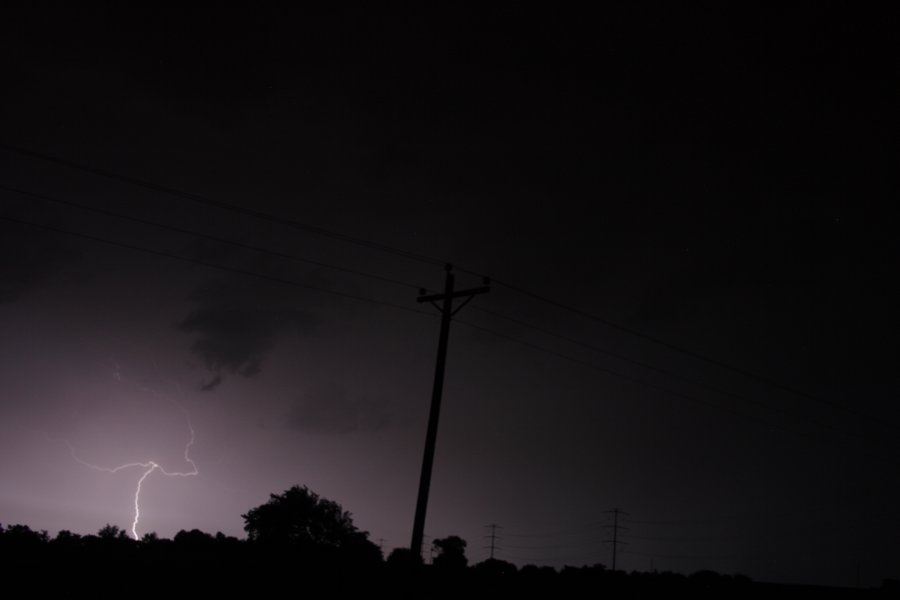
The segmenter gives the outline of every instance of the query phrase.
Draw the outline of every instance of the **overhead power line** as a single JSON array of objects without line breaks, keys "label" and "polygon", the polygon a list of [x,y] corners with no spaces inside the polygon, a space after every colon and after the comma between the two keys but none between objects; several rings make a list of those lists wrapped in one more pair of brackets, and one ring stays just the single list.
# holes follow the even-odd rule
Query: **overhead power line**
[{"label": "overhead power line", "polygon": [[28,149],[0,143],[0,149],[25,156],[42,160],[76,170],[89,173],[191,201],[198,204],[244,215],[290,227],[312,234],[349,243],[433,265],[444,265],[447,261],[368,240],[305,223],[259,210],[245,207],[214,199],[198,194],[187,192],[140,178],[129,176],[98,168]]},{"label": "overhead power line", "polygon": [[[147,248],[62,228],[1,215],[0,218],[6,221],[118,247],[226,271],[267,280],[272,282],[301,287],[410,312],[433,315],[427,312],[401,305],[328,289],[275,276],[266,275],[253,271],[226,266],[169,252]],[[707,404],[711,403],[629,376],[583,361],[568,356],[522,340],[495,331],[478,325],[457,319],[460,323],[557,356],[580,363],[600,371],[686,399]],[[749,418],[746,414],[733,411],[727,411],[742,417]],[[771,424],[763,422],[767,427]]]},{"label": "overhead power line", "polygon": [[[386,245],[255,209],[248,208],[177,189],[140,178],[124,175],[21,147],[0,143],[0,149],[88,173],[189,200],[198,204],[244,215],[290,227],[309,233],[384,252],[432,265],[444,265],[450,261]],[[512,291],[622,332],[755,381],[789,394],[877,423],[883,422],[878,417],[860,412],[841,403],[822,398],[751,371],[623,325],[598,315],[531,291],[505,281],[493,278],[494,283]],[[457,267],[458,272],[484,277],[484,273]]]},{"label": "overhead power line", "polygon": [[[310,259],[196,231],[79,203],[0,184],[0,189],[17,194],[38,199],[42,201],[156,228],[170,231],[276,257],[309,264],[375,280],[415,289],[423,289],[412,283]],[[794,414],[780,407],[775,407],[681,375],[672,371],[610,351],[582,341],[489,309],[474,307],[479,311],[489,315],[541,333],[635,365],[645,369],[660,373],[676,380],[751,404],[764,409],[779,412],[796,419]],[[839,431],[825,424],[815,421],[817,425],[835,431]]]},{"label": "overhead power line", "polygon": [[[51,203],[178,233],[275,257],[308,264],[413,289],[425,289],[418,285],[393,278],[302,257],[196,231],[79,203],[0,184],[0,189]],[[473,307],[478,311],[489,315],[567,342],[664,375],[673,379],[768,410],[779,412],[794,419],[797,415],[786,409],[764,403],[677,373],[597,346],[525,321],[488,309]],[[805,418],[818,426],[834,431],[840,431],[826,424]],[[893,424],[877,421],[882,426],[896,428]]]},{"label": "overhead power line", "polygon": [[532,349],[561,358],[606,374],[614,376],[624,380],[692,402],[714,407],[738,417],[751,420],[768,427],[773,427],[771,423],[744,413],[733,410],[719,403],[712,402],[653,383],[634,376],[623,374],[603,366],[562,353],[531,342],[466,321],[457,319],[457,322],[477,330],[482,331]]},{"label": "overhead power line", "polygon": [[[412,313],[434,317],[432,313],[399,304],[313,285],[285,278],[218,264],[173,253],[144,247],[92,235],[59,227],[42,224],[7,216],[0,216],[0,220],[130,250],[156,256],[198,265],[218,270],[252,277],[272,282],[310,290]],[[456,321],[473,329],[480,330],[527,347],[579,364],[614,377],[634,383],[681,399],[714,407],[742,419],[750,420],[771,429],[775,428],[792,435],[802,435],[798,432],[787,430],[772,423],[712,402],[597,365],[491,329],[458,319]],[[875,454],[874,458],[885,460],[893,465],[899,464],[890,457]],[[805,435],[809,439],[820,441]]]},{"label": "overhead power line", "polygon": [[[658,367],[649,363],[631,358],[620,353],[610,351],[569,336],[562,334],[498,312],[474,306],[474,310],[512,323],[567,342],[606,356],[664,375],[677,381],[701,388],[720,395],[730,397],[761,408],[781,413],[790,417],[797,418],[797,415],[786,409],[768,404],[701,381],[684,376],[671,370]],[[835,430],[825,423],[815,422],[819,426],[829,429]]]},{"label": "overhead power line", "polygon": [[14,193],[35,198],[47,202],[70,207],[102,215],[170,231],[272,256],[317,266],[418,290],[423,286],[392,278],[302,257],[249,244],[171,225],[79,203],[52,197],[0,184],[0,189]]},{"label": "overhead power line", "polygon": [[104,238],[53,226],[33,222],[6,216],[0,216],[1,220],[92,241],[148,254],[203,266],[214,269],[262,279],[272,282],[316,291],[327,294],[391,308],[407,312],[434,317],[432,313],[390,302],[350,293],[343,292],[276,276],[268,275],[249,270],[226,266],[169,252],[157,250]]},{"label": "overhead power line", "polygon": [[[591,369],[680,399],[713,407],[738,418],[750,421],[769,429],[778,430],[789,435],[801,437],[820,443],[823,441],[804,432],[788,429],[772,422],[730,408],[720,403],[710,401],[607,368],[534,343],[469,322],[457,319],[458,322],[469,327],[535,350],[587,367]],[[900,460],[874,451],[865,452],[874,459],[883,461],[894,466],[900,465]],[[872,440],[868,437],[828,427],[829,431],[867,442]],[[815,421],[808,421],[812,424],[820,424]]]},{"label": "overhead power line", "polygon": [[[17,194],[38,199],[42,201],[118,219],[174,232],[284,259],[300,262],[418,290],[423,288],[412,283],[310,259],[245,243],[176,226],[79,203],[0,184],[0,189]],[[476,307],[478,311],[580,346],[591,350],[665,375],[674,379],[724,395],[729,396],[760,407],[793,416],[789,411],[762,403],[704,383],[629,357],[603,349],[576,339],[492,310]]]},{"label": "overhead power line", "polygon": [[[719,395],[729,397],[765,410],[780,413],[791,418],[805,421],[826,430],[865,440],[865,436],[844,431],[818,419],[812,418],[808,415],[799,415],[793,411],[748,397],[717,386],[710,385],[702,381],[684,376],[671,370],[658,367],[649,363],[631,358],[620,353],[613,352],[574,338],[495,311],[478,307],[472,307],[477,311],[570,343],[592,351],[666,376],[677,381],[700,388]],[[880,419],[877,423],[884,428],[893,429],[900,429],[899,425]],[[509,337],[514,341],[522,341]],[[501,335],[495,331],[494,335]]]},{"label": "overhead power line", "polygon": [[[226,266],[169,252],[144,247],[100,237],[54,226],[42,224],[7,216],[0,216],[5,221],[117,247],[234,273],[301,288],[310,289],[320,292],[423,315],[433,316],[431,313],[402,305],[312,285],[280,277],[263,274],[253,271]],[[529,347],[573,361],[608,374],[617,377],[691,401],[711,405],[743,418],[749,418],[771,427],[769,423],[706,401],[605,368],[545,348],[495,331],[481,326],[457,319],[461,324],[499,336]]]},{"label": "overhead power line", "polygon": [[547,304],[638,338],[645,340],[727,371],[731,372],[809,401],[828,406],[852,415],[881,424],[881,419],[875,416],[860,412],[843,404],[822,398],[738,366],[723,361],[620,324],[600,316],[558,301],[495,278],[494,283],[509,290],[540,301]]},{"label": "overhead power line", "polygon": [[626,549],[621,551],[629,555],[661,559],[695,560],[710,561],[757,561],[778,560],[771,555],[750,555],[746,556],[740,555],[691,555],[665,554],[638,552]]}]

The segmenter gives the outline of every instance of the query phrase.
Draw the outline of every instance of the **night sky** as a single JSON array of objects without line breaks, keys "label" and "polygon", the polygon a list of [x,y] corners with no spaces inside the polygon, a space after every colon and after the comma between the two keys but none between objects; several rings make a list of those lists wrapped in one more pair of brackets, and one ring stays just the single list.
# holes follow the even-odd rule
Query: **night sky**
[{"label": "night sky", "polygon": [[243,535],[241,514],[297,483],[341,503],[385,550],[409,545],[438,337],[437,310],[415,302],[420,288],[441,289],[446,261],[454,264],[459,287],[495,283],[457,314],[452,330],[426,534],[468,539],[470,561],[484,560],[488,523],[502,525],[499,559],[556,566],[611,562],[609,509],[626,510],[618,568],[691,572],[704,568],[778,581],[873,585],[900,574],[898,278],[896,15],[807,5],[787,9],[639,3],[591,12],[442,5],[420,12],[275,8],[248,3],[240,7],[103,9],[61,6],[7,12],[0,26],[3,84],[0,125],[0,523],[91,534],[108,522],[130,529],[139,468],[107,473],[87,468],[153,460],[169,471],[191,470],[183,455],[193,427],[197,477],[148,476],[142,488],[139,532],[171,536],[183,528]]}]

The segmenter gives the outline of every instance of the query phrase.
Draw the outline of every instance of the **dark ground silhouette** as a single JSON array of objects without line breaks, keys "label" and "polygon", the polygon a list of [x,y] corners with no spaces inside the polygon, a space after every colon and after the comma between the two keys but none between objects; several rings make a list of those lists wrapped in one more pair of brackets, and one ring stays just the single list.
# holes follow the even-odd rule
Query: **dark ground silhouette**
[{"label": "dark ground silhouette", "polygon": [[0,562],[6,586],[21,585],[25,593],[57,592],[120,596],[129,589],[142,594],[235,593],[269,594],[322,593],[337,595],[361,594],[405,598],[515,598],[519,597],[564,598],[612,594],[630,596],[686,594],[690,596],[764,597],[783,592],[795,597],[895,597],[900,591],[898,582],[888,581],[879,589],[867,590],[757,583],[744,576],[702,571],[689,575],[670,573],[614,572],[601,565],[557,569],[532,565],[520,567],[499,559],[491,559],[469,566],[465,554],[466,542],[456,535],[434,540],[435,557],[431,565],[417,564],[408,549],[397,549],[386,560],[379,549],[337,503],[320,497],[306,488],[296,486],[243,515],[248,538],[244,540],[218,533],[214,536],[198,530],[180,531],[170,540],[148,533],[139,542],[115,525],[107,525],[91,536],[61,531],[54,537],[24,525],[0,526]]}]

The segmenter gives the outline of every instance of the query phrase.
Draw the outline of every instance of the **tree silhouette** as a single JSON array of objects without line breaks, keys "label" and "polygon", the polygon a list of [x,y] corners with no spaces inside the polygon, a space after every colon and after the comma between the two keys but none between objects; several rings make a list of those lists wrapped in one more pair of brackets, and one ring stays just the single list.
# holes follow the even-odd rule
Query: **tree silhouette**
[{"label": "tree silhouette", "polygon": [[208,549],[213,547],[215,540],[212,535],[197,529],[193,529],[189,531],[185,530],[177,532],[173,539],[174,543],[178,545],[183,549],[191,550],[195,551]]},{"label": "tree silhouette", "polygon": [[457,536],[449,536],[445,538],[436,539],[432,542],[437,554],[432,562],[436,568],[451,570],[460,570],[466,568],[468,561],[465,555],[466,541]]},{"label": "tree silhouette", "polygon": [[280,494],[271,494],[268,502],[253,509],[242,515],[245,521],[244,527],[250,541],[263,545],[288,547],[307,552],[315,552],[319,557],[339,555],[343,560],[370,562],[381,562],[381,550],[368,539],[368,533],[360,531],[354,525],[350,514],[337,503],[319,496],[304,486],[294,486]]},{"label": "tree silhouette", "polygon": [[26,525],[14,524],[3,529],[0,525],[0,548],[7,550],[11,550],[28,553],[38,551],[48,542],[49,538],[48,534],[46,530],[33,530]]},{"label": "tree silhouette", "polygon": [[517,572],[517,568],[513,563],[495,558],[490,558],[474,565],[473,570],[480,575],[490,577],[509,577],[514,576]]},{"label": "tree silhouette", "polygon": [[107,524],[98,531],[97,536],[100,540],[106,541],[119,540],[123,541],[126,540],[130,540],[126,531],[115,525]]}]

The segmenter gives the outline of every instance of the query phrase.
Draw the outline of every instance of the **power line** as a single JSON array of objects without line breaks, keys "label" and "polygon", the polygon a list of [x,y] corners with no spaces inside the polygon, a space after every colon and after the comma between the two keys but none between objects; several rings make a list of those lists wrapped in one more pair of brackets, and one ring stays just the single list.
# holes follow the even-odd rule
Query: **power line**
[{"label": "power line", "polygon": [[[601,323],[608,327],[647,341],[651,342],[727,371],[732,372],[795,396],[845,412],[849,414],[881,424],[881,419],[875,416],[860,412],[840,403],[825,399],[787,385],[770,378],[681,346],[620,324],[600,316],[500,280],[494,279],[495,284],[525,296],[532,298],[590,320]],[[475,275],[479,273],[461,270]]]},{"label": "power line", "polygon": [[[308,284],[284,278],[217,264],[172,253],[129,244],[74,231],[6,216],[0,216],[1,220],[109,245],[229,272],[287,285],[316,291],[327,294],[432,317],[431,313],[394,303]],[[799,433],[785,430],[770,423],[743,413],[731,410],[719,404],[713,403],[661,386],[590,363],[499,332],[464,321],[458,320],[462,324],[546,353],[583,365],[598,371],[683,399],[715,407],[740,418],[751,420],[770,428],[776,428],[794,435]],[[898,464],[888,457],[875,456],[895,465]]]},{"label": "power line", "polygon": [[[172,253],[129,244],[57,227],[5,216],[0,216],[2,220],[88,240],[127,249],[225,271],[258,278],[270,281],[321,292],[424,315],[433,316],[431,313],[393,303],[333,290],[278,277],[217,264]],[[457,319],[460,323],[516,342],[584,365],[621,378],[684,398],[706,404],[710,403],[628,376],[616,372],[542,347],[468,322]],[[727,411],[746,418],[751,418],[743,413]]]},{"label": "power line", "polygon": [[[57,164],[183,198],[205,205],[281,224],[319,235],[367,247],[432,264],[439,264],[445,261],[365,240],[323,228],[302,223],[290,219],[193,194],[144,180],[84,165],[31,150],[0,143],[0,149]],[[832,402],[789,387],[767,378],[649,335],[547,297],[505,282],[494,280],[497,284],[519,293],[635,336],[655,343],[726,370],[734,372],[803,398],[838,409],[883,425],[882,419],[855,411],[839,403]],[[774,410],[782,410],[750,400],[744,400]],[[457,269],[462,272],[477,275],[482,274],[466,269]],[[659,369],[650,365],[639,363],[646,368]],[[718,391],[736,397],[729,391]],[[706,384],[691,382],[709,388]],[[649,386],[664,389],[651,384],[643,383]],[[636,364],[639,362],[622,358]],[[668,389],[669,394],[678,394]],[[635,377],[630,380],[638,381]]]},{"label": "power line", "polygon": [[0,189],[10,192],[35,198],[43,201],[76,208],[89,212],[175,232],[219,243],[276,257],[305,263],[401,286],[418,290],[423,286],[392,278],[301,257],[291,254],[277,251],[237,241],[154,221],[52,197],[0,184]]},{"label": "power line", "polygon": [[597,535],[597,532],[580,530],[578,531],[571,531],[548,532],[532,533],[506,533],[506,537],[525,538],[549,538],[588,535]]},{"label": "power line", "polygon": [[210,198],[205,196],[180,190],[135,177],[124,175],[31,150],[1,143],[0,148],[9,152],[42,160],[76,170],[100,176],[191,201],[195,203],[216,208],[294,228],[309,233],[349,243],[433,265],[445,265],[447,261],[401,249],[316,226],[300,222],[292,219]]},{"label": "power line", "polygon": [[[706,544],[727,543],[732,541],[736,538],[731,537],[727,538],[723,537],[695,538],[659,537],[640,536],[629,533],[627,538],[634,540],[645,542],[653,542],[683,544]],[[597,533],[592,532],[592,538],[568,543],[557,543],[534,545],[521,545],[505,544],[504,549],[529,550],[558,549],[576,549],[596,544],[605,541],[598,537]],[[618,529],[624,530],[625,528],[619,525]],[[508,534],[510,538],[513,535]]]},{"label": "power line", "polygon": [[[797,415],[781,407],[773,406],[709,384],[684,376],[672,371],[614,352],[599,347],[577,339],[492,310],[476,307],[475,310],[489,315],[567,342],[616,359],[666,376],[681,382],[702,388],[720,395],[727,396],[758,407],[778,412],[797,419]],[[824,423],[809,420],[815,424],[831,430],[835,429]],[[883,423],[886,426],[891,426]]]},{"label": "power line", "polygon": [[[457,322],[472,328],[550,355],[582,365],[602,373],[685,400],[695,403],[707,405],[742,419],[752,421],[769,429],[776,429],[790,435],[805,437],[817,442],[822,441],[807,434],[786,429],[773,423],[745,413],[733,410],[718,403],[712,402],[687,394],[672,389],[583,360],[565,354],[476,324],[458,319]],[[900,465],[900,461],[868,450],[867,454],[895,466]],[[857,435],[828,427],[829,430],[842,435],[859,439],[863,441],[872,441],[867,437]]]},{"label": "power line", "polygon": [[731,518],[709,519],[696,519],[674,520],[637,520],[629,519],[628,522],[632,524],[655,525],[675,525],[698,524],[716,524],[724,522],[731,522],[744,519],[742,517],[735,516]]},{"label": "power line", "polygon": [[589,560],[593,561],[598,559],[607,551],[599,547],[598,549],[578,553],[560,554],[547,554],[524,556],[513,552],[511,558],[521,562],[530,562],[536,560],[540,560],[543,562],[564,562],[571,561],[576,562]]},{"label": "power line", "polygon": [[[525,549],[557,548],[576,548],[589,544],[596,543],[604,533],[595,529],[601,522],[588,522],[581,525],[577,530],[573,529],[553,532],[529,533],[504,533],[507,538],[518,538],[527,540],[536,538],[543,539],[551,538],[552,543],[548,545],[540,542],[534,542],[540,545],[507,545],[506,548]],[[652,537],[630,534],[628,538],[637,540],[682,543],[696,543],[721,542],[733,539],[732,537],[724,536],[690,538],[676,537]],[[634,524],[681,524],[688,525],[721,523],[722,520],[649,521],[635,521],[626,517],[622,519],[626,514],[620,512],[620,521],[629,525]],[[600,528],[609,529],[608,521]]]},{"label": "power line", "polygon": [[[48,202],[70,207],[102,215],[175,232],[281,258],[302,262],[380,281],[415,289],[422,287],[408,282],[309,259],[290,254],[272,250],[171,225],[48,196],[0,184],[0,189]],[[704,383],[687,378],[668,370],[609,351],[565,335],[557,333],[533,324],[487,309],[475,307],[475,309],[487,314],[568,342],[665,375],[680,381],[701,387],[720,394],[729,396],[760,407],[781,412],[789,416],[796,416],[788,411],[762,403]]]},{"label": "power line", "polygon": [[476,329],[541,352],[555,356],[612,376],[689,401],[717,408],[738,417],[751,420],[768,427],[773,427],[772,423],[757,418],[750,415],[733,410],[718,403],[711,402],[625,374],[613,370],[536,344],[470,322],[457,319],[458,322],[471,328]]},{"label": "power line", "polygon": [[597,531],[590,531],[594,527],[603,527],[608,524],[608,520],[602,520],[588,521],[580,524],[577,529],[567,529],[554,531],[544,532],[512,533],[508,532],[504,534],[509,537],[521,537],[525,538],[544,537],[570,536],[585,535],[596,535]]},{"label": "power line", "polygon": [[[0,143],[0,149],[122,182],[189,200],[196,203],[295,228],[313,234],[392,254],[432,265],[445,264],[449,261],[367,240],[269,213],[236,205],[197,194],[186,192],[146,180],[109,171],[28,149]],[[785,392],[816,403],[822,404],[877,423],[882,422],[878,417],[857,411],[840,403],[822,398],[784,384],[770,378],[661,339],[551,298],[494,278],[495,283],[512,291],[532,298],[550,305],[666,348]],[[459,272],[485,277],[484,273],[458,268]]]},{"label": "power line", "polygon": [[[558,561],[563,560],[575,560],[596,557],[603,551],[597,547],[601,540],[593,540],[575,544],[545,544],[534,546],[504,545],[504,549],[512,552],[514,558],[518,560],[529,560],[533,557],[539,556],[544,560]],[[736,559],[736,557],[702,556],[664,553],[644,553],[621,547],[617,552],[629,555],[656,558],[673,558],[689,560],[705,560],[714,558],[723,560]],[[642,541],[658,541],[662,542],[673,541],[688,543],[703,542],[729,543],[727,539],[686,539],[680,540],[649,538],[629,534],[629,538]],[[614,544],[614,549],[624,544],[615,534],[612,540],[605,540],[605,543]],[[573,552],[562,555],[553,553],[562,550],[569,550]],[[623,528],[614,524],[609,526],[615,532]],[[613,571],[617,565],[617,558],[614,551],[613,564]],[[586,549],[585,546],[594,546],[594,549]]]},{"label": "power line", "polygon": [[[154,221],[48,196],[0,184],[0,189],[52,203],[141,224],[216,242],[273,256],[305,263],[414,289],[422,287],[408,282],[305,258],[195,231]],[[568,342],[665,375],[683,382],[698,386],[720,394],[729,396],[764,408],[781,412],[789,416],[796,416],[788,411],[762,403],[704,383],[687,378],[668,370],[609,351],[565,335],[557,333],[533,324],[487,309],[475,307],[475,309],[487,314]]]},{"label": "power line", "polygon": [[[587,556],[600,552],[595,548],[604,541],[597,537],[598,532],[591,529],[599,523],[598,521],[585,522],[576,530],[565,530],[553,532],[529,533],[504,533],[507,538],[545,538],[551,536],[557,538],[549,543],[536,542],[532,544],[521,545],[517,543],[504,544],[504,550],[512,552],[514,558],[522,559],[522,554],[529,556],[539,555],[544,557],[555,552],[570,550],[569,556]],[[695,545],[700,544],[732,544],[742,539],[739,535],[718,535],[706,537],[688,537],[670,536],[660,537],[636,535],[628,533],[629,540],[667,544]],[[721,523],[723,519],[652,520],[636,520],[627,518],[626,523],[695,525]],[[650,553],[646,554],[628,549],[620,549],[624,554],[661,558],[674,558],[703,560],[712,557],[664,553]],[[587,539],[571,539],[571,533],[583,533],[591,537]],[[625,514],[619,511],[620,518]],[[570,538],[568,541],[558,538]],[[607,524],[605,528],[613,527]],[[574,554],[580,552],[588,554]]]},{"label": "power line", "polygon": [[[539,332],[590,350],[667,376],[678,381],[695,386],[720,395],[729,397],[759,408],[779,413],[791,418],[805,421],[820,428],[846,436],[868,441],[868,437],[839,429],[827,423],[809,416],[799,415],[794,412],[778,406],[774,406],[758,400],[687,377],[666,369],[613,352],[598,347],[569,336],[552,331],[517,318],[511,317],[495,311],[478,307],[473,308],[478,311]],[[893,429],[900,429],[898,425],[880,419],[879,424],[886,428]],[[495,331],[494,335],[502,335]],[[623,375],[617,373],[617,376],[624,377]],[[506,339],[516,339],[510,337]]]},{"label": "power line", "polygon": [[[587,522],[581,526],[577,533],[584,534],[588,538],[572,539],[574,530],[566,530],[557,532],[533,533],[505,533],[505,537],[516,538],[553,538],[550,543],[539,543],[527,545],[507,544],[503,548],[517,550],[543,550],[578,549],[602,542],[599,536],[609,535],[592,529],[598,522]],[[637,535],[629,533],[628,538],[632,540],[654,542],[688,544],[703,543],[726,543],[736,541],[737,537],[727,535],[723,536],[719,535],[712,537],[660,537]],[[710,523],[719,522],[715,520],[686,520],[682,521],[665,521],[661,523],[677,523],[682,524]],[[618,523],[651,523],[647,521],[635,521],[622,517],[627,517],[626,513],[619,511]],[[620,524],[609,525],[608,521],[601,527],[605,530],[612,528],[623,530],[628,529]],[[569,538],[567,542],[559,538]],[[605,511],[610,514],[616,511]]]},{"label": "power line", "polygon": [[531,550],[560,549],[578,549],[588,545],[595,545],[601,541],[593,538],[580,544],[543,544],[538,546],[505,545],[504,548],[518,550]]},{"label": "power line", "polygon": [[[424,289],[412,283],[310,259],[195,231],[154,221],[52,197],[0,184],[0,189],[48,202],[154,227],[280,258],[296,261],[414,289]],[[776,411],[791,417],[797,417],[793,413],[780,407],[772,406],[673,372],[642,361],[636,360],[619,353],[612,352],[582,341],[498,312],[483,308],[475,307],[478,311],[568,342],[617,359],[667,376],[677,380],[769,410]],[[819,426],[835,431],[835,429],[821,422],[810,421]],[[879,421],[882,426],[897,428],[893,425]]]},{"label": "power line", "polygon": [[763,556],[733,556],[711,555],[700,556],[692,555],[664,554],[636,552],[624,548],[622,552],[630,555],[653,558],[675,559],[682,560],[705,560],[740,561],[748,560],[757,561],[774,560],[771,555]]},{"label": "power line", "polygon": [[275,276],[267,275],[252,271],[217,264],[172,253],[143,247],[98,237],[53,226],[41,224],[6,216],[0,216],[0,220],[45,230],[144,253],[203,266],[224,271],[253,277],[273,282],[316,291],[323,293],[404,311],[433,317],[432,313],[385,301],[317,286]]},{"label": "power line", "polygon": [[687,544],[698,543],[720,543],[727,542],[729,539],[712,537],[710,538],[688,538],[666,537],[655,537],[641,536],[630,534],[629,538],[634,540],[645,541],[669,543],[683,543]]}]

